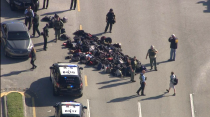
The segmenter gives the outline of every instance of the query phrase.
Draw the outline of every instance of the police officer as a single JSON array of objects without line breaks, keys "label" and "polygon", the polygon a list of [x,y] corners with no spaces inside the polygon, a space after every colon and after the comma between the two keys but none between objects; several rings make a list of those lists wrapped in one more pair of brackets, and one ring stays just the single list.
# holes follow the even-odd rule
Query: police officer
[{"label": "police officer", "polygon": [[34,12],[37,12],[38,11],[38,7],[37,4],[38,0],[32,0],[32,8]]},{"label": "police officer", "polygon": [[146,56],[146,60],[148,55],[149,55],[150,61],[151,71],[153,68],[153,63],[154,61],[155,71],[157,71],[156,62],[156,55],[158,52],[154,47],[152,44],[151,47],[148,51]]},{"label": "police officer", "polygon": [[32,29],[31,28],[31,23],[34,16],[34,13],[32,9],[31,10],[31,6],[30,6],[25,10],[24,15],[25,13],[25,23],[26,27],[29,22],[29,25],[28,30]]},{"label": "police officer", "polygon": [[134,80],[135,72],[137,65],[136,57],[134,56],[133,60],[131,62],[131,80],[129,81],[133,82],[137,82]]},{"label": "police officer", "polygon": [[115,15],[113,11],[113,9],[109,9],[111,10],[107,13],[106,18],[107,25],[106,26],[104,33],[106,33],[109,26],[110,24],[110,32],[111,34],[112,26],[116,21],[115,16]]},{"label": "police officer", "polygon": [[39,36],[38,37],[40,36],[40,32],[38,28],[39,24],[39,16],[35,11],[34,16],[32,23],[33,21],[33,32],[32,36],[35,37],[35,33],[37,30],[37,32]]},{"label": "police officer", "polygon": [[[71,0],[70,10],[75,10],[77,2],[77,0]],[[72,9],[73,5],[74,3],[74,9]]]},{"label": "police officer", "polygon": [[30,63],[32,64],[32,68],[30,69],[35,69],[37,67],[34,63],[34,62],[36,59],[36,51],[33,46],[32,48],[29,56],[31,57],[31,62]]},{"label": "police officer", "polygon": [[55,32],[55,38],[56,42],[55,40],[56,43],[58,38],[59,40],[60,38],[61,29],[63,28],[63,23],[60,19],[59,17],[55,19],[54,26],[53,25]]},{"label": "police officer", "polygon": [[44,46],[43,48],[46,52],[47,44],[47,37],[49,37],[48,33],[49,31],[48,30],[49,24],[45,24],[47,25],[43,28],[43,34],[44,42]]},{"label": "police officer", "polygon": [[[43,0],[43,9],[45,9],[45,6],[46,0]],[[49,0],[47,0],[46,8],[47,10],[48,6]]]},{"label": "police officer", "polygon": [[144,89],[146,84],[145,80],[146,82],[146,78],[145,75],[144,75],[146,71],[144,70],[143,69],[141,74],[140,72],[140,78],[139,76],[140,81],[140,85],[141,85],[139,89],[138,89],[136,93],[139,95],[140,90],[141,91],[141,95],[144,96],[145,96],[144,91]]}]

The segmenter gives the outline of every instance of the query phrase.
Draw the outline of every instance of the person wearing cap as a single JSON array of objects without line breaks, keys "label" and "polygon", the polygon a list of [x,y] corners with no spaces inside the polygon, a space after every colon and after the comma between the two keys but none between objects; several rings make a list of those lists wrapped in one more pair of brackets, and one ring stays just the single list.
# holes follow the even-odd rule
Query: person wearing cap
[{"label": "person wearing cap", "polygon": [[131,80],[130,81],[132,82],[136,82],[134,79],[136,69],[137,65],[137,62],[136,57],[135,55],[132,61],[131,62],[131,67],[130,68],[131,72],[130,70],[131,74]]},{"label": "person wearing cap", "polygon": [[110,9],[106,16],[106,21],[107,23],[104,33],[106,33],[110,25],[110,34],[112,30],[112,25],[116,22],[115,13],[114,15],[113,9]]},{"label": "person wearing cap", "polygon": [[35,32],[37,32],[39,36],[38,37],[40,36],[40,32],[38,28],[39,24],[39,16],[35,11],[34,16],[32,23],[33,21],[33,32],[32,36],[35,37]]},{"label": "person wearing cap", "polygon": [[47,44],[47,38],[49,37],[48,33],[49,31],[48,30],[49,24],[45,24],[47,25],[43,28],[43,34],[44,42],[44,46],[43,48],[46,52]]},{"label": "person wearing cap", "polygon": [[155,71],[157,71],[156,60],[156,55],[158,52],[154,47],[152,44],[151,46],[147,53],[146,58],[146,60],[148,55],[149,55],[150,61],[151,71],[153,68],[153,64],[154,62]]},{"label": "person wearing cap", "polygon": [[25,13],[25,23],[26,27],[29,22],[29,25],[28,30],[32,29],[31,28],[32,20],[34,16],[34,13],[32,9],[31,10],[31,6],[30,6],[25,10],[24,15]]},{"label": "person wearing cap", "polygon": [[176,34],[172,34],[171,37],[170,36],[168,41],[170,42],[170,46],[171,50],[170,53],[170,57],[169,61],[175,61],[176,54],[176,50],[178,46],[178,40],[176,36],[174,35]]},{"label": "person wearing cap", "polygon": [[141,96],[146,96],[144,93],[144,89],[146,84],[145,80],[146,82],[146,78],[145,75],[144,75],[146,71],[144,70],[143,69],[141,74],[140,72],[140,78],[139,76],[140,81],[140,85],[141,85],[139,89],[138,89],[136,93],[139,95],[140,90],[141,92]]},{"label": "person wearing cap", "polygon": [[[48,6],[49,0],[47,0],[47,3],[46,2],[46,0],[43,0],[43,8],[41,9],[45,9],[46,8],[47,10]],[[45,8],[45,3],[46,3],[46,7]]]},{"label": "person wearing cap", "polygon": [[[77,2],[77,0],[71,0],[70,10],[75,10]],[[74,9],[72,9],[73,5],[74,3]]]}]

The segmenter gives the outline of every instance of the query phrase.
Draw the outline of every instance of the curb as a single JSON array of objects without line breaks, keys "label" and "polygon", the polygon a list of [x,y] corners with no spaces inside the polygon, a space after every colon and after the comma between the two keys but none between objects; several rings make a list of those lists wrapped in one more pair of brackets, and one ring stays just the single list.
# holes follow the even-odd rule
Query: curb
[{"label": "curb", "polygon": [[4,113],[5,117],[8,117],[7,112],[7,106],[6,102],[7,98],[6,100],[6,95],[4,95]]},{"label": "curb", "polygon": [[26,108],[25,99],[25,95],[22,95],[23,106],[24,116],[24,117],[28,117],[26,115]]}]

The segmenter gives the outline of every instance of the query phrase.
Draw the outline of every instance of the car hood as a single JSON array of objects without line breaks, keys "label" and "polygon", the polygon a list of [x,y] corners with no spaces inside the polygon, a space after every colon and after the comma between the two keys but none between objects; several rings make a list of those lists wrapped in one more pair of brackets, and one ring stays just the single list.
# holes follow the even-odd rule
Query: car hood
[{"label": "car hood", "polygon": [[27,49],[29,45],[30,40],[12,40],[8,41],[9,45],[11,45],[13,49]]}]

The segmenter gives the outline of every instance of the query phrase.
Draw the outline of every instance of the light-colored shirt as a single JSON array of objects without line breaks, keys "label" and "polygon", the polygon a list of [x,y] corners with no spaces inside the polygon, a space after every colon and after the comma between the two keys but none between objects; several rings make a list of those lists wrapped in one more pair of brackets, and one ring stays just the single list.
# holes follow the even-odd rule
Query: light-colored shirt
[{"label": "light-colored shirt", "polygon": [[139,79],[143,82],[145,82],[145,75],[141,73],[140,76],[141,79]]},{"label": "light-colored shirt", "polygon": [[170,76],[170,82],[173,83],[176,76],[174,74]]},{"label": "light-colored shirt", "polygon": [[[28,13],[28,9],[26,9],[24,13],[25,15]],[[30,9],[32,13],[33,18],[34,17],[34,13],[32,9]],[[26,16],[26,17],[27,17],[28,16]]]}]

